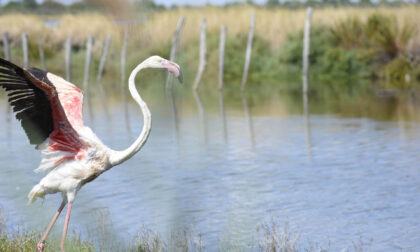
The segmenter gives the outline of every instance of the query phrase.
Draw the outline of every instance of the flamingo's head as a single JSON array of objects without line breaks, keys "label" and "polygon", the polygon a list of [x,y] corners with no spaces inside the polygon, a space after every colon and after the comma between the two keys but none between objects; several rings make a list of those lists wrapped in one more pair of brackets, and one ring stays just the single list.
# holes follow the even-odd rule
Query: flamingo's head
[{"label": "flamingo's head", "polygon": [[183,78],[182,73],[179,65],[174,62],[167,60],[159,56],[152,56],[148,58],[145,63],[146,63],[147,67],[152,68],[164,68],[168,70],[170,72],[174,73],[175,75],[182,84]]}]

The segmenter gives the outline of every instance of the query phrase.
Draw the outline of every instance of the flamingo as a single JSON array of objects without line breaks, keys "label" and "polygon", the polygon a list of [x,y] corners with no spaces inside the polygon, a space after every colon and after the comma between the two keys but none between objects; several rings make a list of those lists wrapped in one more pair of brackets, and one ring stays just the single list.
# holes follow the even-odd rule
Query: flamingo
[{"label": "flamingo", "polygon": [[135,86],[135,77],[144,68],[165,68],[176,75],[182,83],[182,74],[178,65],[159,56],[151,56],[136,66],[130,75],[128,88],[133,98],[137,103],[142,111],[144,119],[144,125],[138,138],[127,149],[120,151],[113,150],[102,143],[89,127],[84,125],[82,115],[83,93],[78,87],[60,77],[48,72],[35,68],[24,69],[0,57],[0,86],[6,90],[9,101],[31,144],[36,145],[36,149],[41,150],[42,160],[35,172],[48,172],[37,185],[33,187],[28,196],[28,205],[38,198],[42,198],[47,194],[62,192],[62,202],[38,244],[37,248],[39,252],[44,251],[45,241],[50,231],[66,204],[68,204],[60,246],[61,251],[64,251],[64,244],[69,223],[72,206],[77,193],[82,186],[98,177],[102,173],[127,160],[139,151],[148,139],[151,129],[151,113],[147,105],[142,99]]}]

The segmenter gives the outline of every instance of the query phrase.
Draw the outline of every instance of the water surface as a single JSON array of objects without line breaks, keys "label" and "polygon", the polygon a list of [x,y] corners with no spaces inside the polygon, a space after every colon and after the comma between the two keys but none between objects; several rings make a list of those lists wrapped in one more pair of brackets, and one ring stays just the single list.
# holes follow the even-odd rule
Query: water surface
[{"label": "water surface", "polygon": [[[93,230],[107,230],[120,240],[129,241],[143,228],[148,228],[166,237],[174,230],[191,225],[197,234],[201,234],[203,242],[208,250],[230,245],[248,250],[256,237],[256,228],[274,217],[281,228],[287,223],[290,232],[300,235],[299,246],[307,247],[314,245],[338,251],[344,248],[351,249],[355,243],[370,251],[415,251],[420,249],[420,202],[418,196],[420,189],[420,102],[415,94],[395,94],[379,96],[373,92],[351,93],[337,96],[333,91],[310,94],[307,102],[300,93],[279,91],[267,92],[248,92],[243,96],[230,90],[223,94],[206,91],[194,94],[177,86],[173,94],[166,94],[162,84],[144,90],[143,96],[153,113],[153,130],[145,147],[129,161],[103,174],[80,191],[73,208],[70,228],[91,237]],[[21,223],[31,228],[44,229],[60,203],[60,195],[51,195],[27,207],[26,196],[30,190],[44,175],[32,172],[40,163],[40,154],[31,146],[19,124],[7,110],[5,98],[0,100],[1,131],[0,136],[0,203],[9,228],[14,229]],[[137,137],[142,125],[141,112],[131,100],[127,106],[120,100],[120,93],[106,98],[108,115],[95,97],[91,113],[85,110],[86,122],[108,146],[117,149],[124,149]],[[64,220],[60,218],[54,231],[60,233]]]}]

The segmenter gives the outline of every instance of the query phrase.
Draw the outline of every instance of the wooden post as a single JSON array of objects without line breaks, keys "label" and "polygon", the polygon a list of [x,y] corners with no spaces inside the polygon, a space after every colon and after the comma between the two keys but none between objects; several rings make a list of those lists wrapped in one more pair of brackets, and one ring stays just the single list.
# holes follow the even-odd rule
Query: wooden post
[{"label": "wooden post", "polygon": [[124,35],[123,45],[121,53],[121,77],[122,89],[125,90],[124,88],[126,80],[126,55],[127,51],[128,35],[128,26],[129,25],[125,26]]},{"label": "wooden post", "polygon": [[92,36],[88,36],[86,44],[86,50],[85,67],[84,71],[83,88],[86,94],[86,96],[89,96],[88,85],[89,77],[90,73],[90,69],[92,54],[93,41],[93,37]]},{"label": "wooden post", "polygon": [[4,55],[5,59],[9,61],[11,60],[10,47],[9,40],[9,36],[8,32],[4,32],[3,35],[3,41],[4,51]]},{"label": "wooden post", "polygon": [[66,79],[67,81],[71,81],[72,74],[71,69],[72,69],[71,64],[71,59],[72,43],[72,39],[73,38],[69,37],[66,39],[65,46],[65,63],[66,75]]},{"label": "wooden post", "polygon": [[85,65],[83,83],[83,88],[87,105],[89,116],[90,119],[92,124],[91,127],[94,127],[93,122],[94,122],[94,118],[93,112],[91,95],[88,84],[90,75],[90,68],[92,56],[93,40],[93,36],[89,35],[86,42],[86,52]]},{"label": "wooden post", "polygon": [[23,33],[22,35],[22,39],[23,57],[23,64],[24,68],[28,68],[29,66],[29,56],[28,41],[28,37],[27,33]]},{"label": "wooden post", "polygon": [[127,98],[125,85],[126,81],[126,60],[127,48],[129,32],[128,25],[126,25],[124,31],[124,36],[123,45],[121,53],[121,89],[122,97],[124,108],[124,112],[126,124],[126,128],[128,132],[131,132],[129,115],[128,110]]},{"label": "wooden post", "polygon": [[39,49],[40,58],[42,65],[42,66],[45,71],[47,70],[46,65],[44,52],[43,47],[42,41],[40,37],[40,36],[37,37]]},{"label": "wooden post", "polygon": [[312,8],[308,6],[307,13],[304,31],[304,38],[303,45],[304,43],[303,52],[303,92],[306,93],[308,88],[307,84],[307,80],[309,67],[310,37],[310,28],[311,24]]},{"label": "wooden post", "polygon": [[253,13],[251,18],[251,22],[249,34],[247,43],[247,47],[246,52],[244,69],[242,81],[241,86],[241,91],[244,91],[247,79],[251,57],[252,47],[253,38],[254,34],[255,22],[256,17],[255,13]]},{"label": "wooden post", "polygon": [[108,119],[109,119],[109,115],[107,105],[105,101],[105,93],[103,85],[101,81],[102,76],[109,48],[111,40],[111,36],[110,33],[107,37],[104,45],[102,54],[97,75],[96,82],[97,82],[98,90],[100,96],[100,100],[103,108]]},{"label": "wooden post", "polygon": [[[9,41],[9,37],[8,32],[4,32],[3,35],[3,39],[4,55],[5,59],[9,61],[11,60],[10,46]],[[6,100],[6,108],[7,122],[8,122],[7,126],[9,126],[9,123],[11,119],[10,117],[11,111],[11,107],[7,100],[8,99],[4,99]]]},{"label": "wooden post", "polygon": [[[185,19],[186,18],[182,16],[179,20],[177,26],[172,40],[172,44],[170,54],[170,61],[175,61],[176,59],[177,50],[178,48],[179,36],[184,24]],[[166,84],[166,88],[170,88],[173,80],[173,75],[169,73],[168,74]]]},{"label": "wooden post", "polygon": [[224,64],[225,48],[226,30],[226,26],[222,24],[220,36],[219,53],[219,90],[222,90],[223,88],[223,82]]},{"label": "wooden post", "polygon": [[99,67],[96,80],[97,80],[98,84],[100,82],[102,77],[103,71],[105,64],[108,52],[110,45],[111,39],[111,35],[109,34],[106,39],[103,50],[102,55],[100,61]]},{"label": "wooden post", "polygon": [[206,29],[207,25],[206,23],[206,19],[203,19],[202,22],[200,37],[200,50],[199,61],[199,65],[196,77],[194,82],[193,89],[193,90],[197,90],[203,74],[206,64]]}]

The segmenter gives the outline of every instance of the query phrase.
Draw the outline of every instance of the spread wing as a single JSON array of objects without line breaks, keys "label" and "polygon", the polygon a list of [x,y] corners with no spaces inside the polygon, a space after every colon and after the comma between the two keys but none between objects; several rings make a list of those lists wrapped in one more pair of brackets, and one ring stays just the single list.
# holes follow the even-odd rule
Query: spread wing
[{"label": "spread wing", "polygon": [[[19,120],[28,137],[31,144],[39,145],[51,134],[54,129],[51,106],[48,96],[42,89],[38,87],[27,77],[28,73],[23,69],[7,61],[0,58],[0,86],[7,90],[8,100],[14,111],[17,119]],[[55,87],[45,84],[50,88],[54,88]]]},{"label": "spread wing", "polygon": [[[9,102],[13,108],[13,110],[16,114],[16,118],[20,121],[29,139],[30,143],[38,146],[48,138],[50,138],[48,149],[76,154],[83,148],[83,144],[80,139],[78,134],[68,119],[67,114],[73,114],[69,118],[74,120],[73,112],[66,112],[63,107],[60,101],[60,95],[53,83],[47,78],[47,72],[34,68],[27,70],[15,65],[10,62],[0,58],[0,86],[4,88],[8,95]],[[79,104],[81,108],[80,100]]]},{"label": "spread wing", "polygon": [[54,74],[35,68],[28,69],[34,76],[43,81],[54,86],[58,94],[59,100],[64,111],[66,115],[67,119],[74,129],[78,130],[80,127],[84,127],[82,112],[83,102],[83,94],[82,90],[77,87],[73,84]]}]

